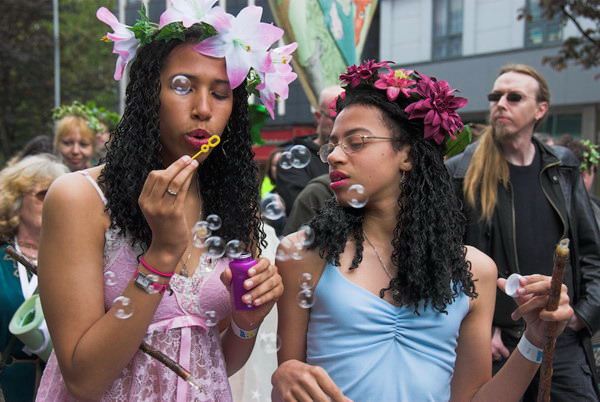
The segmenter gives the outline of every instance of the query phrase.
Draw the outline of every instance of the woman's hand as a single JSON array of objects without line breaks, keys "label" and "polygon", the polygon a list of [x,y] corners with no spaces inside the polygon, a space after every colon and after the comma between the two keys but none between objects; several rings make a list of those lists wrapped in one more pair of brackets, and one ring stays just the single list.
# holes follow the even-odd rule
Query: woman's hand
[{"label": "woman's hand", "polygon": [[184,239],[188,239],[189,234],[184,212],[184,201],[196,169],[198,165],[197,161],[191,159],[188,155],[184,155],[166,169],[151,171],[146,180],[138,201],[140,207],[152,231],[152,242],[150,248],[155,252],[171,254],[176,263],[184,252],[188,244]]},{"label": "woman's hand", "polygon": [[[251,304],[261,307],[255,310],[237,311],[232,311],[232,318],[239,327],[243,329],[250,330],[259,326],[283,292],[282,278],[278,273],[276,266],[269,263],[269,260],[265,258],[260,258],[256,265],[248,270],[249,278],[244,281],[244,288],[249,291],[241,297],[245,304]],[[231,288],[232,272],[228,266],[221,275],[221,279],[231,295]]]},{"label": "woman's hand", "polygon": [[287,360],[279,366],[272,376],[273,392],[272,397],[274,401],[330,401],[345,402],[351,400],[347,399],[322,367],[312,366],[297,360]]},{"label": "woman's hand", "polygon": [[[543,346],[545,338],[549,335],[556,337],[562,332],[573,314],[573,310],[569,304],[569,299],[566,285],[562,285],[559,303],[557,310],[553,311],[544,310],[548,301],[551,284],[551,277],[540,275],[529,275],[521,278],[519,283],[518,296],[515,300],[519,306],[512,314],[512,318],[515,320],[522,318],[527,322],[526,329],[528,340],[539,347]],[[498,286],[504,291],[506,283],[506,279],[498,279]],[[548,325],[549,322],[555,322],[555,325]]]}]

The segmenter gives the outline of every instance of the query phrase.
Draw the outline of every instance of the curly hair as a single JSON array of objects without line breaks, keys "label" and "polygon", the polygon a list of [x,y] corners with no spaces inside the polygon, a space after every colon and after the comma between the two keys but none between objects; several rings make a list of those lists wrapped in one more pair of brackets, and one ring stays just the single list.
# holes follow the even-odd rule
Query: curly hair
[{"label": "curly hair", "polygon": [[[375,108],[380,111],[383,124],[390,129],[394,139],[392,145],[396,151],[406,145],[410,146],[410,155],[412,159],[412,171],[406,172],[397,202],[399,207],[392,243],[392,261],[398,273],[380,293],[382,298],[385,291],[392,290],[393,299],[398,305],[411,306],[418,315],[420,306],[426,309],[428,305],[440,312],[446,312],[446,307],[462,292],[471,297],[477,297],[469,262],[465,261],[466,250],[461,240],[465,229],[465,220],[443,161],[444,146],[423,138],[424,128],[422,119],[409,120],[404,110],[409,101],[401,96],[394,102],[388,101],[384,92],[370,87],[360,87],[353,89],[347,89],[345,98],[337,97],[337,112],[352,105],[361,105]],[[319,255],[333,265],[340,266],[340,254],[344,251],[347,240],[352,238],[356,245],[356,251],[349,269],[356,269],[362,260],[364,236],[363,230],[364,210],[340,206],[335,199],[330,199],[309,224],[315,230],[315,241],[310,248],[319,250]]]},{"label": "curly hair", "polygon": [[[112,222],[112,226],[128,236],[132,244],[139,244],[145,251],[150,244],[152,233],[138,204],[138,198],[150,171],[164,168],[160,154],[162,147],[159,140],[160,74],[168,56],[175,47],[184,42],[173,39],[168,41],[156,40],[140,48],[130,70],[130,81],[127,88],[125,111],[107,146],[106,162],[98,181],[105,191]],[[235,239],[258,246],[259,251],[266,246],[266,236],[260,224],[258,200],[258,170],[254,162],[249,129],[247,94],[244,83],[233,90],[233,107],[231,116],[221,137],[221,145],[213,150],[197,171],[198,186],[203,203],[203,215],[216,214],[222,219],[223,224],[218,234],[225,240]],[[202,34],[202,28],[192,27],[185,31],[186,42],[197,40]]]},{"label": "curly hair", "polygon": [[59,162],[57,158],[49,154],[37,154],[39,155],[28,156],[14,164],[3,169],[0,173],[0,243],[11,242],[15,235],[20,222],[19,213],[24,195],[31,190],[38,184],[48,186],[58,177],[69,172],[68,168]]}]

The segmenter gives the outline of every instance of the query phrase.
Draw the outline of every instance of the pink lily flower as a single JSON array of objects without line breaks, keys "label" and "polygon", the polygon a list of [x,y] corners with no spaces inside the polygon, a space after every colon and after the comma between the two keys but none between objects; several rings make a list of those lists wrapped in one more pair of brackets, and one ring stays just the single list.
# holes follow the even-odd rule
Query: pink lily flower
[{"label": "pink lily flower", "polygon": [[219,7],[215,7],[213,13],[206,18],[205,22],[213,26],[219,34],[202,41],[193,48],[202,54],[214,57],[225,57],[227,72],[231,88],[235,88],[243,82],[251,68],[264,73],[271,72],[275,70],[267,51],[271,44],[280,39],[283,34],[283,30],[271,24],[261,23],[262,7],[248,6],[240,11],[236,18],[226,13]]},{"label": "pink lily flower", "polygon": [[261,83],[255,87],[259,92],[261,100],[270,114],[272,119],[274,119],[274,105],[276,100],[283,99],[287,99],[289,94],[289,84],[297,78],[297,74],[293,73],[290,63],[292,59],[291,53],[297,48],[298,44],[295,42],[288,45],[273,49],[268,52],[268,56],[271,60],[274,67],[274,72],[260,73]]},{"label": "pink lily flower", "polygon": [[207,15],[212,11],[211,9],[217,0],[169,0],[170,6],[163,13],[160,17],[159,24],[159,29],[173,22],[182,22],[183,26],[187,28],[196,23],[202,22]]},{"label": "pink lily flower", "polygon": [[291,43],[291,44],[272,49],[269,51],[272,63],[276,64],[276,70],[279,72],[285,71],[286,72],[292,71],[291,62],[292,58],[291,54],[295,51],[298,46],[296,42]]},{"label": "pink lily flower", "polygon": [[417,83],[415,80],[410,79],[410,75],[415,71],[411,70],[406,71],[401,69],[391,70],[388,73],[381,73],[378,75],[378,79],[374,84],[375,87],[382,90],[386,90],[386,95],[388,100],[392,101],[396,100],[399,94],[402,93],[404,97],[409,97],[412,91],[409,87]]},{"label": "pink lily flower", "polygon": [[119,22],[117,18],[105,7],[101,7],[97,11],[96,15],[99,20],[107,24],[113,29],[114,33],[107,33],[107,37],[114,42],[113,53],[120,55],[117,59],[114,76],[114,80],[120,80],[122,77],[127,63],[134,58],[140,42],[135,36],[128,26]]}]

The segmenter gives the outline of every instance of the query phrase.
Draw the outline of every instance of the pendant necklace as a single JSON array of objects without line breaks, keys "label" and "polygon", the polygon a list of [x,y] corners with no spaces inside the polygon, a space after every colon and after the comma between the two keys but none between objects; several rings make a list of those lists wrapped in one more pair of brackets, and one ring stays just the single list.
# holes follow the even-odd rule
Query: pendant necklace
[{"label": "pendant necklace", "polygon": [[[391,280],[392,280],[392,276],[389,271],[387,267],[384,263],[382,259],[377,250],[371,242],[365,232],[363,230],[363,234],[369,245],[370,245],[379,261],[381,265],[381,266],[389,278]],[[399,294],[399,290],[393,290],[393,295],[395,296]]]}]

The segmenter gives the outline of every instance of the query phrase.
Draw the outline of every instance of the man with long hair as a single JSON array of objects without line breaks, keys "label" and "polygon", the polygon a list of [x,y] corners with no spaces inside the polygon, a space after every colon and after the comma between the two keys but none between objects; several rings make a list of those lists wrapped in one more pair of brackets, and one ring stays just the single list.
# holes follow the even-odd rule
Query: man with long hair
[{"label": "man with long hair", "polygon": [[[476,247],[492,257],[497,264],[499,276],[505,278],[514,273],[551,275],[553,264],[553,252],[555,244],[564,237],[571,239],[570,266],[565,277],[574,314],[563,334],[557,340],[553,366],[552,401],[579,400],[598,400],[590,337],[600,326],[600,256],[599,233],[579,169],[580,164],[570,150],[562,147],[547,146],[532,136],[548,111],[550,103],[550,92],[544,77],[532,67],[524,65],[509,65],[502,68],[488,97],[490,104],[490,124],[477,143],[471,145],[461,154],[449,160],[447,164],[457,191],[463,199],[463,207],[468,220],[464,243]],[[515,321],[510,317],[516,302],[502,292],[498,292],[491,335],[494,371],[499,370],[515,347],[524,329],[523,320]],[[524,400],[535,400],[537,392],[537,377],[524,395]]]}]

